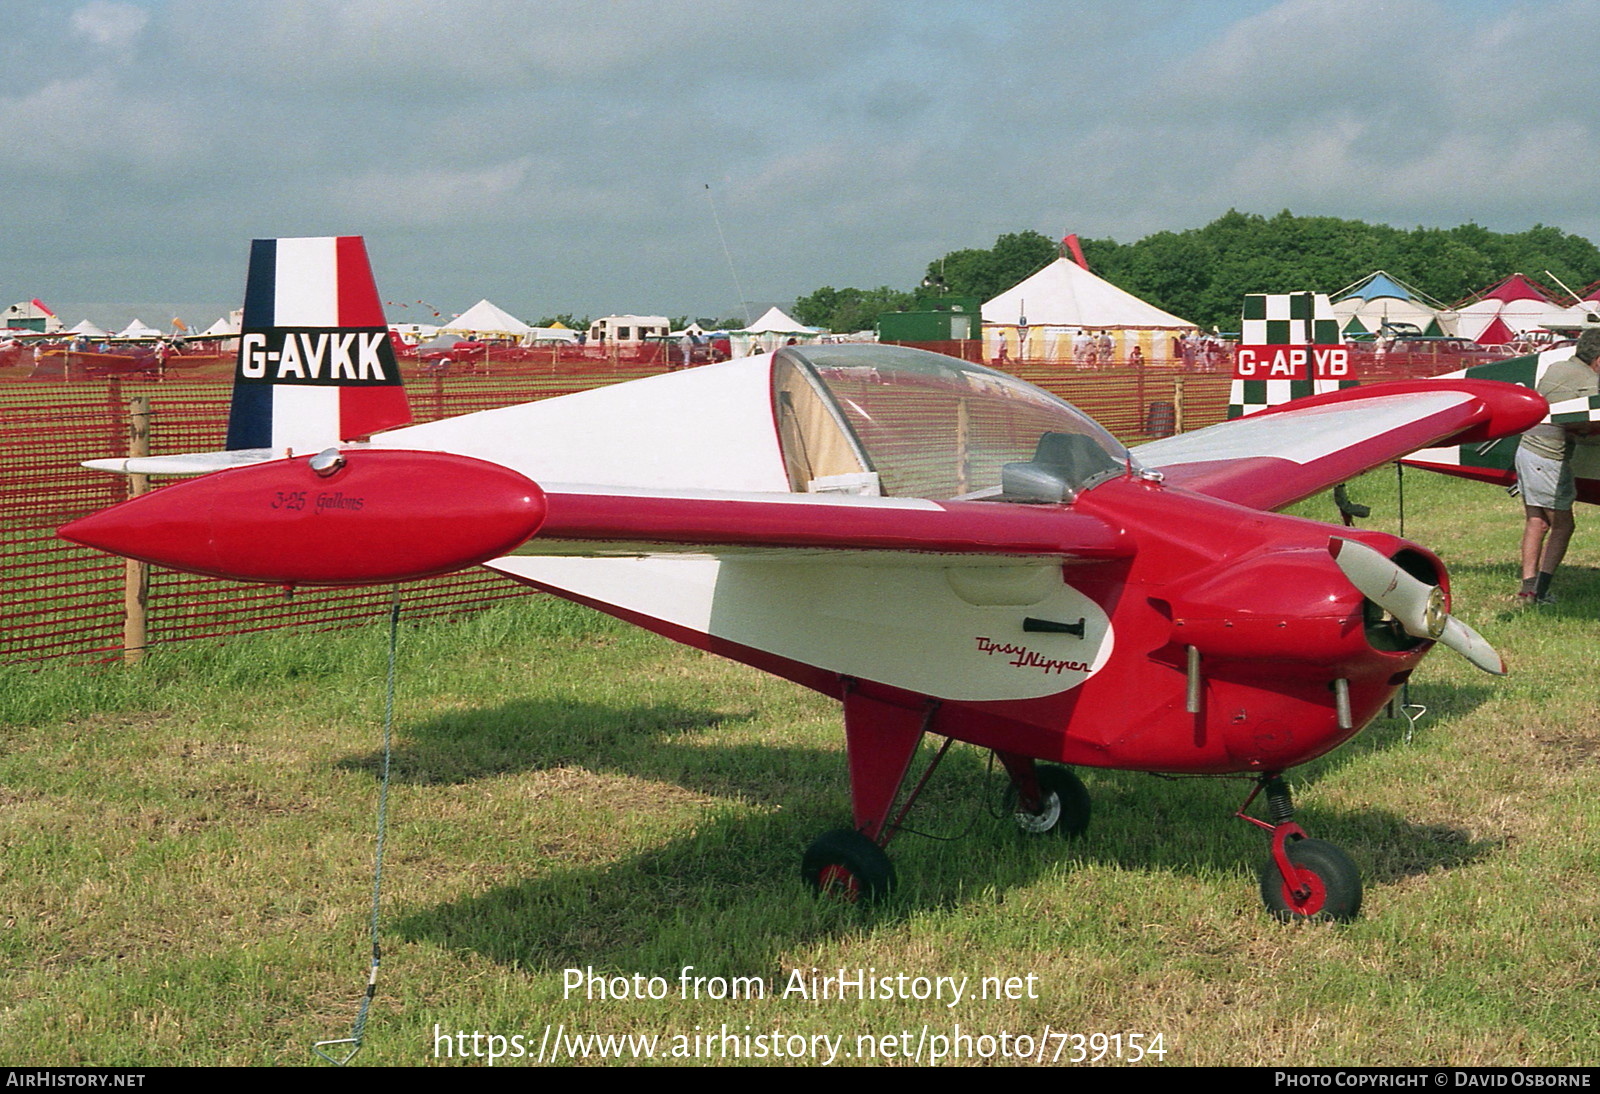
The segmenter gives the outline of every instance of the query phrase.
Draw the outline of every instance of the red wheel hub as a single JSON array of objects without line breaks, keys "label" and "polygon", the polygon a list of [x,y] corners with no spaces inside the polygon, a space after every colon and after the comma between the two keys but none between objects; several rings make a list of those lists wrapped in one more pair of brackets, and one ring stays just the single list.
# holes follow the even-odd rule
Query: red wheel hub
[{"label": "red wheel hub", "polygon": [[1317,914],[1323,909],[1326,899],[1326,887],[1321,877],[1311,870],[1296,868],[1294,886],[1286,881],[1283,886],[1283,896],[1285,904],[1297,914],[1310,917]]},{"label": "red wheel hub", "polygon": [[861,886],[855,875],[844,865],[833,864],[823,868],[819,875],[820,890],[838,899],[855,904],[861,896]]}]

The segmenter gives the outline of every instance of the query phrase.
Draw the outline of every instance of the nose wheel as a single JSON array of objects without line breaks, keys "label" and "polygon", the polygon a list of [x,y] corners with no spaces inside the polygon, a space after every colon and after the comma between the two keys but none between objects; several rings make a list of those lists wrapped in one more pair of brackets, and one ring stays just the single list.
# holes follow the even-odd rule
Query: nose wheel
[{"label": "nose wheel", "polygon": [[[1288,788],[1280,773],[1263,776],[1237,815],[1272,834],[1272,854],[1261,870],[1261,896],[1268,910],[1283,921],[1305,920],[1350,921],[1359,914],[1363,893],[1359,871],[1347,854],[1333,843],[1311,838],[1292,819],[1294,811]],[[1244,811],[1263,789],[1267,795],[1271,823],[1249,816]]]},{"label": "nose wheel", "polygon": [[1290,877],[1284,874],[1275,856],[1267,861],[1261,872],[1261,894],[1266,907],[1281,920],[1322,919],[1343,922],[1354,919],[1359,912],[1362,898],[1362,886],[1358,871],[1352,860],[1336,845],[1316,839],[1305,838],[1287,844],[1285,853],[1290,865]]}]

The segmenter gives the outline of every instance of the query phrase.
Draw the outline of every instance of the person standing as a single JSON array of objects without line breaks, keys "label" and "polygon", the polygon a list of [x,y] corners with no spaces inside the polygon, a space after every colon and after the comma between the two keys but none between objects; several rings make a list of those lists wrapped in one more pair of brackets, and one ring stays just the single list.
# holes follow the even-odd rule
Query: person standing
[{"label": "person standing", "polygon": [[[1075,365],[1080,369],[1090,367],[1095,353],[1093,340],[1087,331],[1080,328],[1073,336],[1072,345]],[[1019,347],[1019,357],[1024,356]]]},{"label": "person standing", "polygon": [[[1516,597],[1521,604],[1554,602],[1549,588],[1555,571],[1563,559],[1575,527],[1572,509],[1575,493],[1571,462],[1576,438],[1570,429],[1545,421],[1522,434],[1514,463],[1526,515],[1521,547],[1521,587]],[[1535,389],[1551,403],[1600,394],[1600,364],[1600,330],[1586,330],[1580,338],[1572,358],[1551,364]]]}]

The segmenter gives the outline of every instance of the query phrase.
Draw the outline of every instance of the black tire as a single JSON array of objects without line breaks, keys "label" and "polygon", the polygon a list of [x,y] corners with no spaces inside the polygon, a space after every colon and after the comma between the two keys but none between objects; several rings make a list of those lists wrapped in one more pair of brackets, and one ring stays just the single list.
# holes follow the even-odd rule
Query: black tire
[{"label": "black tire", "polygon": [[803,856],[802,876],[817,896],[825,895],[851,903],[874,903],[886,897],[895,885],[895,872],[892,862],[876,843],[854,829],[839,829],[823,834],[812,843]]},{"label": "black tire", "polygon": [[1261,893],[1268,910],[1283,921],[1308,920],[1347,922],[1358,916],[1362,900],[1362,885],[1358,869],[1345,852],[1335,845],[1316,839],[1303,839],[1287,844],[1286,853],[1292,865],[1299,874],[1297,881],[1309,890],[1304,898],[1297,898],[1294,891],[1299,885],[1291,886],[1285,882],[1275,860],[1270,856],[1261,873]]},{"label": "black tire", "polygon": [[1023,832],[1035,835],[1049,833],[1065,838],[1075,838],[1084,834],[1089,826],[1091,815],[1091,801],[1087,788],[1070,768],[1054,765],[1038,767],[1036,774],[1044,800],[1041,812],[1037,816],[1018,809],[1016,786],[1009,788],[1006,799],[1006,808]]}]

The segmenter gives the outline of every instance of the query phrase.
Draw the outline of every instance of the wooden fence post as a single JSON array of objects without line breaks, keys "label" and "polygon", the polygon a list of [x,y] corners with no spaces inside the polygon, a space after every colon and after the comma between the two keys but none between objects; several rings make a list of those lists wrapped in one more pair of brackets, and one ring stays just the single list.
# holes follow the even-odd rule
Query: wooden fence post
[{"label": "wooden fence post", "polygon": [[[149,583],[149,564],[129,558],[125,565],[125,616],[123,634],[124,651],[123,660],[125,665],[139,664],[143,659],[148,638],[147,614]],[[151,411],[149,397],[140,395],[129,399],[129,457],[145,457],[150,455],[150,425]],[[136,474],[129,477],[129,497],[137,497],[149,492],[148,475]]]},{"label": "wooden fence post", "polygon": [[1181,433],[1185,430],[1184,421],[1184,377],[1181,373],[1174,378],[1174,425],[1175,433]]}]

